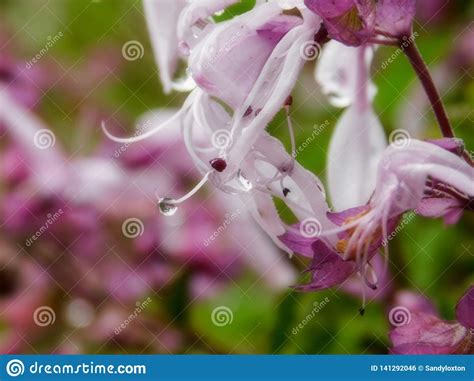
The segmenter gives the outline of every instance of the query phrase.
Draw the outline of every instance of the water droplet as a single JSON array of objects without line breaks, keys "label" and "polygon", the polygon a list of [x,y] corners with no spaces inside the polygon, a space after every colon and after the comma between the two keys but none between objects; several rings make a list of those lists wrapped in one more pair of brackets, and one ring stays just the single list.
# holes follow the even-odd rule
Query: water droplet
[{"label": "water droplet", "polygon": [[159,204],[158,204],[160,212],[161,213],[166,216],[172,216],[177,212],[178,208],[176,204],[176,200],[171,198],[163,198],[159,200]]},{"label": "water droplet", "polygon": [[76,299],[71,302],[66,306],[65,315],[65,319],[69,325],[75,328],[84,328],[90,325],[94,319],[95,315],[95,310],[93,306],[87,301],[82,299]]},{"label": "water droplet", "polygon": [[238,180],[244,191],[248,192],[249,191],[254,187],[247,177],[246,179],[241,170],[239,170],[237,176]]},{"label": "water droplet", "polygon": [[189,56],[191,51],[190,47],[185,41],[181,41],[178,48],[181,55],[182,55],[185,57]]}]

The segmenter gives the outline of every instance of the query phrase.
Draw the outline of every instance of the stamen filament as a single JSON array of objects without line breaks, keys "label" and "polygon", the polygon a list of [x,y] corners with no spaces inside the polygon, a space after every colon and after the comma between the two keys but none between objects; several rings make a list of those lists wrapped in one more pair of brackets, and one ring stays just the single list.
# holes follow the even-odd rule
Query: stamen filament
[{"label": "stamen filament", "polygon": [[187,200],[193,196],[195,194],[203,187],[208,180],[208,178],[211,173],[212,172],[207,172],[201,180],[192,190],[182,197],[173,202],[173,204],[179,204]]},{"label": "stamen filament", "polygon": [[286,118],[290,137],[291,145],[291,151],[292,163],[294,163],[296,155],[296,146],[294,130],[291,118],[290,111],[290,106],[288,105],[289,106],[285,106]]},{"label": "stamen filament", "polygon": [[168,197],[163,198],[158,195],[157,196],[158,199],[160,204],[164,203],[168,206],[173,205],[171,206],[176,206],[184,202],[190,198],[200,190],[208,180],[208,178],[211,173],[212,172],[207,172],[198,184],[190,191],[186,194],[180,198],[176,200]]}]

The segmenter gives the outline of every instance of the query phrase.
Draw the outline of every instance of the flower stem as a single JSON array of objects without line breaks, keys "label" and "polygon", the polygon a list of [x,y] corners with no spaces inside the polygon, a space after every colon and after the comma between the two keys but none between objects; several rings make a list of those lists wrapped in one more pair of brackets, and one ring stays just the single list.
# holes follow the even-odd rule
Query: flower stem
[{"label": "flower stem", "polygon": [[405,43],[405,41],[401,41],[400,45],[402,49],[407,56],[425,90],[431,104],[442,133],[444,137],[450,138],[454,137],[454,133],[441,98],[426,64],[421,55],[414,41],[408,44]]}]

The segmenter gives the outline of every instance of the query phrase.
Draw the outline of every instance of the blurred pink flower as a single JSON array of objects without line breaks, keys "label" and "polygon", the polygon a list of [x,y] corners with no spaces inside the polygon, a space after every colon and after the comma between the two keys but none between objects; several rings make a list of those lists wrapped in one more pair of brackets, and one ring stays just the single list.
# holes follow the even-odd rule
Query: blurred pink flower
[{"label": "blurred pink flower", "polygon": [[[411,303],[399,304],[391,310],[392,322],[393,327],[390,335],[393,345],[391,352],[395,354],[474,354],[474,348],[472,340],[474,325],[474,288],[472,285],[459,301],[456,307],[456,321],[449,322],[441,319],[431,305],[420,296],[413,296],[413,298],[418,298],[422,302],[417,304]],[[396,311],[401,308],[405,308],[406,317],[403,321],[399,321],[394,318]],[[408,298],[404,297],[402,303]]]}]

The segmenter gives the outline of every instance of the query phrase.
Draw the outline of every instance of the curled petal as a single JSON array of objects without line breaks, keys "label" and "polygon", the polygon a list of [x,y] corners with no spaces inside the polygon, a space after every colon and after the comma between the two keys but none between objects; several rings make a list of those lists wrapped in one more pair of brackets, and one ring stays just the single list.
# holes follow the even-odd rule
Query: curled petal
[{"label": "curled petal", "polygon": [[237,17],[230,21],[217,26],[193,51],[190,58],[190,68],[194,79],[198,85],[208,93],[224,101],[234,109],[239,108],[252,88],[262,69],[275,47],[284,35],[292,28],[301,23],[301,19],[297,17],[281,15],[279,7],[274,2],[259,7],[254,11]]},{"label": "curled petal", "polygon": [[257,222],[273,241],[277,246],[291,255],[293,254],[291,247],[286,246],[284,242],[280,241],[278,237],[284,234],[285,228],[283,223],[280,218],[276,209],[272,198],[270,195],[260,192],[253,192],[250,194],[241,196],[242,201],[246,204],[248,209]]},{"label": "curled petal", "polygon": [[238,0],[199,0],[201,1],[188,2],[188,4],[180,14],[177,29],[178,38],[181,49],[181,53],[186,55],[188,49],[193,49],[196,45],[214,26],[214,24],[204,25],[206,24],[209,20],[210,16],[238,2]]},{"label": "curled petal", "polygon": [[[291,229],[287,229],[278,214],[273,201],[273,197],[279,198],[286,203],[295,216],[301,220],[311,218],[316,220],[320,229],[334,227],[327,217],[328,206],[318,180],[312,173],[306,170],[292,159],[278,140],[272,137],[268,133],[264,133],[257,142],[255,150],[250,153],[244,162],[242,168],[251,183],[255,185],[249,196],[257,202],[255,214],[262,227],[267,231],[280,247],[284,247],[290,253],[297,252],[301,254],[296,246],[292,242]],[[287,189],[290,193],[283,195],[283,188]],[[312,251],[308,248],[308,256],[312,256]]]},{"label": "curled petal", "polygon": [[[360,53],[357,48],[346,46],[336,41],[330,41],[323,48],[315,73],[316,79],[321,86],[324,94],[327,95],[331,104],[336,107],[346,107],[352,104],[358,95],[360,82],[358,80],[359,69],[357,64]],[[368,81],[366,85],[368,91],[367,95],[369,102],[373,99],[376,93],[376,88],[372,81]],[[364,49],[366,70],[369,68],[373,58],[373,49]]]},{"label": "curled petal", "polygon": [[415,312],[410,314],[409,322],[392,330],[390,337],[394,346],[391,351],[393,354],[448,354],[457,353],[463,346],[463,342],[466,338],[468,334],[468,329],[457,323],[446,322],[441,320],[437,317],[429,314]]},{"label": "curled petal", "polygon": [[293,228],[288,230],[283,234],[278,237],[282,243],[294,252],[307,257],[313,257],[314,253],[312,245],[315,241],[315,238],[305,237],[300,232],[301,224],[297,224],[291,227]]},{"label": "curled petal", "polygon": [[474,197],[474,169],[461,158],[431,143],[410,139],[404,147],[393,145],[388,148],[381,159],[378,170],[376,191],[374,197],[373,204],[381,204],[386,203],[388,199],[392,199],[393,203],[392,213],[398,214],[410,209],[416,209],[422,201],[425,193],[427,179],[431,178],[455,188],[459,192],[463,193],[468,197]]},{"label": "curled petal", "polygon": [[464,142],[460,139],[454,138],[441,138],[443,139],[429,140],[427,141],[438,146],[448,151],[457,155],[458,156],[462,156],[463,153],[465,148]]},{"label": "curled petal", "polygon": [[459,200],[454,198],[442,197],[429,197],[423,199],[420,204],[416,209],[418,214],[422,216],[432,218],[436,218],[443,217],[444,221],[447,225],[451,225],[455,224],[459,221],[462,216],[464,207],[465,205]]},{"label": "curled petal", "polygon": [[379,120],[371,108],[361,111],[355,106],[351,106],[343,115],[336,128],[330,143],[328,157],[328,189],[334,208],[339,211],[366,204],[374,191],[376,183],[376,173],[378,164],[387,144],[384,132]]},{"label": "curled petal", "polygon": [[[232,123],[232,131],[239,137],[231,147],[228,155],[229,169],[236,168],[241,160],[255,143],[258,137],[282,107],[290,94],[296,82],[300,72],[305,62],[305,58],[301,53],[301,48],[308,41],[312,41],[315,29],[318,24],[318,19],[310,14],[304,12],[304,23],[294,28],[286,34],[277,46],[268,60],[255,84]],[[242,119],[245,112],[250,107],[259,112],[245,124]]]},{"label": "curled petal", "polygon": [[297,286],[296,289],[302,291],[313,291],[327,289],[343,283],[345,281],[356,271],[356,266],[354,261],[345,261],[337,253],[332,250],[321,241],[318,240],[313,243],[312,247],[314,254],[312,263],[308,271],[312,272],[312,281],[309,283],[301,286]]},{"label": "curled petal", "polygon": [[186,0],[166,0],[166,8],[161,0],[143,0],[144,10],[149,32],[151,38],[156,61],[159,69],[159,74],[165,93],[169,93],[173,88],[173,78],[176,71],[179,55],[177,29],[176,25],[180,14],[186,5]]},{"label": "curled petal", "polygon": [[367,212],[370,207],[367,205],[363,205],[365,206],[361,206],[347,209],[340,212],[335,212],[337,213],[330,212],[328,213],[328,217],[332,222],[338,226],[343,226],[344,223],[349,219],[365,213],[366,212]]}]

